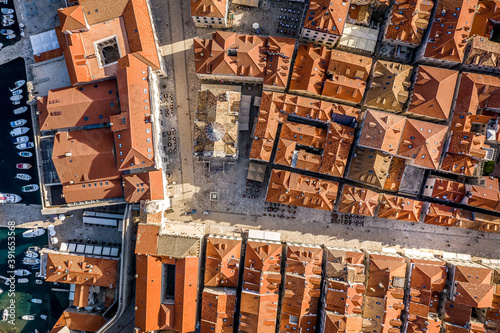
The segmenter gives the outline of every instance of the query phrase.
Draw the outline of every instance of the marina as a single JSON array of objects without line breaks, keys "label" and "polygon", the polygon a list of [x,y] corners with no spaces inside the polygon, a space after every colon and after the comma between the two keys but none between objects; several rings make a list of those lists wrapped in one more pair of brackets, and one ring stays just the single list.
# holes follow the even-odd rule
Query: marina
[{"label": "marina", "polygon": [[2,21],[1,22],[1,30],[5,32],[0,35],[0,43],[4,47],[11,45],[17,42],[21,39],[21,30],[18,23],[17,13],[15,12],[13,0],[4,1],[0,4],[1,8]]},{"label": "marina", "polygon": [[[33,204],[40,204],[40,194],[38,186],[34,186],[24,187],[28,185],[35,185],[39,183],[37,169],[36,155],[34,153],[34,138],[32,128],[32,120],[29,109],[26,105],[27,93],[25,66],[24,59],[18,58],[10,62],[0,66],[0,71],[10,80],[3,80],[0,84],[0,103],[4,104],[2,119],[0,123],[0,164],[3,177],[0,178],[0,192],[5,194],[9,193],[19,195],[21,199],[20,203]],[[19,101],[18,105],[12,105],[11,97],[18,97],[23,96]],[[15,177],[20,173],[29,176]],[[31,183],[26,183],[28,179]]]}]

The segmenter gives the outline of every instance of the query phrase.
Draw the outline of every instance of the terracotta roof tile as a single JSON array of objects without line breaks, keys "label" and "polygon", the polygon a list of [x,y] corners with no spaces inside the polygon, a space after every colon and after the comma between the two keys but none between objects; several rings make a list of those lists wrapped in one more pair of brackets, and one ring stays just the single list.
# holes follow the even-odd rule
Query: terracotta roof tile
[{"label": "terracotta roof tile", "polygon": [[453,202],[457,203],[461,202],[465,195],[465,185],[462,183],[452,181],[444,179],[436,179],[435,184],[434,182],[432,193],[432,197],[435,198]]},{"label": "terracotta roof tile", "polygon": [[385,39],[400,41],[411,44],[414,46],[420,45],[424,32],[428,26],[431,13],[434,4],[432,1],[420,0],[416,1],[410,0],[405,0],[395,4],[392,9],[391,21],[385,34]]},{"label": "terracotta roof tile", "polygon": [[472,215],[470,211],[454,208],[443,205],[433,203],[429,205],[429,209],[424,219],[424,223],[445,226],[450,227],[470,228],[473,221]]},{"label": "terracotta roof tile", "polygon": [[79,331],[96,332],[107,322],[102,316],[91,314],[84,313],[73,311],[64,311],[50,332],[53,333],[62,332],[66,326],[69,330]]},{"label": "terracotta roof tile", "polygon": [[406,118],[404,117],[388,113],[378,111],[368,110],[363,123],[363,127],[360,134],[359,145],[371,148],[379,149],[391,154],[396,155],[400,146],[401,137],[402,137],[406,122]]},{"label": "terracotta roof tile", "polygon": [[478,165],[477,160],[469,156],[460,154],[445,153],[440,169],[454,173],[461,174],[468,176],[472,176],[474,174],[476,166]]},{"label": "terracotta roof tile", "polygon": [[479,108],[491,108],[496,109],[500,107],[500,78],[482,74],[468,73],[463,72],[461,79],[458,94],[461,98],[457,99],[454,113],[457,115],[465,115],[469,114],[476,115]]},{"label": "terracotta roof tile", "polygon": [[381,201],[379,210],[378,217],[410,222],[419,222],[420,215],[422,210],[423,203],[421,201],[400,197],[387,195],[383,195]]},{"label": "terracotta roof tile", "polygon": [[126,201],[130,203],[139,202],[142,200],[164,200],[164,191],[163,189],[164,185],[163,181],[162,170],[160,170],[124,175],[122,176],[124,187],[124,194]]},{"label": "terracotta roof tile", "polygon": [[338,36],[342,36],[343,28],[349,8],[349,2],[342,0],[313,0],[309,2],[303,27],[309,29],[329,33]]},{"label": "terracotta roof tile", "polygon": [[205,269],[205,275],[204,282],[205,286],[218,287],[231,287],[236,288],[237,286],[240,261],[241,243],[241,239],[226,239],[214,237],[209,237],[207,241]]},{"label": "terracotta roof tile", "polygon": [[349,185],[345,185],[343,191],[342,198],[339,207],[338,211],[340,212],[359,215],[368,216],[374,216],[374,211],[378,204],[378,200],[379,194],[370,190]]},{"label": "terracotta roof tile", "polygon": [[446,69],[420,65],[417,71],[418,74],[413,91],[411,102],[408,108],[409,113],[435,118],[442,120],[447,120],[449,116],[454,94],[455,87],[457,80],[458,72]]},{"label": "terracotta roof tile", "polygon": [[485,37],[490,38],[495,24],[494,22],[500,20],[500,9],[498,1],[484,0],[478,2],[478,3],[471,30],[471,35],[477,35]]},{"label": "terracotta roof tile", "polygon": [[466,41],[470,34],[477,1],[453,0],[445,0],[438,3],[435,17],[430,32],[430,38],[427,44],[424,56],[426,57],[453,62],[462,62],[466,45]]},{"label": "terracotta roof tile", "polygon": [[390,168],[392,156],[377,150],[360,147],[356,147],[349,171],[348,178],[353,180],[362,182],[376,187],[383,188]]},{"label": "terracotta roof tile", "polygon": [[494,287],[493,285],[485,284],[481,284],[462,282],[458,282],[456,288],[456,292],[455,303],[461,304],[476,308],[487,308],[491,307]]},{"label": "terracotta roof tile", "polygon": [[228,0],[191,0],[191,16],[212,17],[220,17],[224,18],[226,15],[226,9],[228,5]]},{"label": "terracotta roof tile", "polygon": [[203,289],[202,300],[202,306],[200,322],[200,332],[230,333],[233,329],[234,315],[237,300],[236,289],[232,288],[223,288],[219,287],[217,288],[207,287]]},{"label": "terracotta roof tile", "polygon": [[500,211],[500,191],[493,189],[486,188],[474,185],[466,185],[467,197],[468,198],[466,204],[472,206],[488,210],[496,211]]},{"label": "terracotta roof tile", "polygon": [[87,29],[87,21],[86,21],[82,6],[78,4],[78,6],[67,7],[65,8],[59,9],[59,18],[62,31],[83,29]]}]

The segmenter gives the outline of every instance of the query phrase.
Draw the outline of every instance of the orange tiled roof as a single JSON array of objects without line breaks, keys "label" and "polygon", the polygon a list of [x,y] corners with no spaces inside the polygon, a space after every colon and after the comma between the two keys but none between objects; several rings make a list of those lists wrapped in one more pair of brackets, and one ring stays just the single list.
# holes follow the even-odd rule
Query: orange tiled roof
[{"label": "orange tiled roof", "polygon": [[87,24],[83,10],[81,4],[76,6],[68,7],[59,9],[59,18],[62,31],[83,29],[87,29]]},{"label": "orange tiled roof", "polygon": [[263,78],[264,84],[285,87],[288,80],[290,59],[292,58],[295,43],[295,39],[280,37],[266,37],[251,35],[241,35],[230,32],[218,31],[213,33],[212,40],[204,39],[194,39],[195,67],[197,74],[204,74],[244,76]]},{"label": "orange tiled roof", "polygon": [[333,35],[340,36],[342,35],[344,25],[349,8],[349,1],[341,0],[310,0],[306,13],[306,18],[303,26],[304,28],[328,33]]},{"label": "orange tiled roof", "polygon": [[345,185],[343,191],[342,198],[339,207],[339,212],[359,215],[370,216],[374,216],[374,211],[378,204],[378,200],[379,194],[370,190],[349,185]]},{"label": "orange tiled roof", "polygon": [[378,150],[361,147],[356,147],[347,178],[357,181],[372,185],[383,189],[390,169],[392,156]]},{"label": "orange tiled roof", "polygon": [[289,91],[307,91],[314,95],[320,96],[322,93],[323,83],[326,77],[326,73],[328,66],[328,62],[331,56],[331,51],[324,47],[317,47],[312,44],[300,44],[297,51]]},{"label": "orange tiled roof", "polygon": [[116,154],[116,161],[119,171],[150,167],[154,165],[154,161],[153,130],[151,120],[151,114],[149,96],[149,84],[147,70],[147,66],[142,66],[121,68],[117,72],[118,89],[120,94],[121,113],[111,117],[111,129],[114,133],[115,148]]},{"label": "orange tiled roof", "polygon": [[119,107],[116,80],[112,79],[94,84],[89,84],[78,87],[69,87],[50,90],[47,96],[37,101],[39,114],[39,122],[41,131],[89,125],[108,123],[112,115],[119,113]]},{"label": "orange tiled roof", "polygon": [[93,314],[90,314],[73,311],[64,311],[62,315],[54,325],[50,333],[55,333],[62,332],[65,328],[76,331],[97,332],[107,321],[101,316]]},{"label": "orange tiled roof", "polygon": [[438,1],[436,13],[431,29],[424,56],[426,57],[453,62],[462,62],[467,41],[469,36],[476,7],[478,1],[452,0]]},{"label": "orange tiled roof", "polygon": [[226,8],[228,5],[228,0],[191,0],[191,16],[210,17],[220,17],[224,18],[226,15]]},{"label": "orange tiled roof", "polygon": [[130,203],[139,202],[143,200],[164,200],[162,169],[159,170],[125,175],[122,176],[124,187],[124,194],[126,201]]},{"label": "orange tiled roof", "polygon": [[411,119],[407,119],[406,124],[401,139],[401,143],[399,146],[398,155],[402,157],[413,159],[413,163],[414,165],[432,169],[437,169],[444,144],[444,140],[447,133],[448,128],[445,126],[417,120]]},{"label": "orange tiled roof", "polygon": [[444,262],[440,261],[427,261],[420,263],[418,262],[414,264],[411,269],[412,271],[411,273],[410,288],[414,289],[430,291],[435,292],[443,292],[446,285],[447,271]]},{"label": "orange tiled roof", "polygon": [[395,155],[398,150],[406,121],[407,121],[405,117],[378,111],[368,110],[366,114],[359,140],[359,145],[371,148],[379,149],[391,154]]},{"label": "orange tiled roof", "polygon": [[394,40],[412,44],[416,46],[420,45],[424,32],[428,25],[434,2],[431,1],[419,0],[415,2],[412,0],[405,0],[395,4],[392,9],[392,15],[390,24],[387,29],[385,36],[386,39]]},{"label": "orange tiled roof", "polygon": [[159,314],[161,306],[162,274],[163,265],[160,259],[155,256],[141,254],[136,256],[136,264],[137,272],[139,272],[136,282],[137,287],[135,295],[136,297],[135,302],[137,309],[135,313],[135,326],[140,328],[144,331],[152,331],[160,329]]},{"label": "orange tiled roof", "polygon": [[322,180],[280,170],[273,170],[270,178],[269,187],[267,192],[266,201],[301,206],[310,208],[314,208],[326,210],[332,210],[334,201],[336,197],[338,188],[338,183]]},{"label": "orange tiled roof", "polygon": [[[391,290],[390,286],[392,286],[395,277],[404,279],[406,274],[406,264],[403,258],[388,255],[370,254],[369,273],[366,295],[374,297],[383,297]],[[391,288],[395,290],[400,288]]]},{"label": "orange tiled roof", "polygon": [[362,326],[363,318],[356,316],[346,316],[335,313],[326,310],[325,321],[325,332],[334,333],[339,333],[350,332],[348,333],[361,332],[362,330]]},{"label": "orange tiled roof", "polygon": [[205,286],[218,287],[237,287],[240,261],[241,244],[241,240],[237,239],[226,239],[214,237],[209,237],[207,240],[205,272],[204,282]]},{"label": "orange tiled roof", "polygon": [[202,296],[202,306],[200,322],[200,332],[229,333],[233,331],[234,313],[237,300],[236,289],[230,288],[217,288],[207,287],[209,288],[204,288]]},{"label": "orange tiled roof", "polygon": [[443,120],[447,120],[449,116],[454,94],[454,90],[457,80],[458,72],[446,69],[420,65],[417,71],[418,74],[413,91],[411,102],[408,108],[409,113],[435,118]]},{"label": "orange tiled roof", "polygon": [[[108,129],[94,129],[65,132],[59,132],[55,135],[52,159],[62,185],[77,184],[97,181],[119,179],[119,174],[114,163],[113,141],[112,134]],[[99,168],[94,167],[99,164]]]},{"label": "orange tiled roof", "polygon": [[116,288],[116,277],[118,266],[118,260],[88,257],[82,255],[68,254],[56,252],[47,252],[47,263],[46,280],[51,282],[66,283],[71,283],[79,285],[91,285],[112,288]]},{"label": "orange tiled roof", "polygon": [[492,280],[492,271],[490,268],[482,267],[477,267],[462,265],[456,265],[455,268],[454,282],[464,282],[476,284],[483,284],[490,285]]},{"label": "orange tiled roof", "polygon": [[63,193],[65,202],[70,203],[83,202],[91,200],[99,200],[117,198],[122,198],[123,196],[121,181],[120,178],[116,179],[93,181],[83,182],[75,184],[69,184],[63,185]]},{"label": "orange tiled roof", "polygon": [[466,185],[467,197],[468,197],[467,204],[468,205],[488,210],[496,211],[500,211],[500,191],[494,189],[486,188],[475,185]]},{"label": "orange tiled roof", "polygon": [[381,60],[376,61],[372,81],[367,95],[366,102],[367,106],[369,106],[386,110],[402,111],[405,104],[408,98],[410,85],[411,85],[410,78],[413,68],[412,66]]},{"label": "orange tiled roof", "polygon": [[469,114],[476,115],[479,108],[491,108],[496,109],[500,107],[500,78],[482,74],[468,73],[464,72],[462,75],[459,88],[458,96],[461,96],[457,100],[455,108],[455,115],[465,115]]},{"label": "orange tiled roof", "polygon": [[491,0],[482,0],[478,2],[478,3],[471,30],[471,35],[477,35],[489,38],[492,34],[495,25],[500,19],[500,12],[499,1]]},{"label": "orange tiled roof", "polygon": [[459,203],[461,202],[465,195],[465,185],[462,183],[452,181],[444,179],[436,179],[432,192],[432,197],[435,198],[449,201]]},{"label": "orange tiled roof", "polygon": [[343,177],[347,163],[350,149],[353,142],[355,129],[354,128],[331,122],[329,127],[323,152],[320,169],[319,171],[324,174],[327,174],[339,177]]},{"label": "orange tiled roof", "polygon": [[455,303],[461,304],[476,308],[487,308],[491,307],[492,303],[493,294],[494,286],[487,284],[479,284],[463,282],[457,282],[456,289]]},{"label": "orange tiled roof", "polygon": [[440,169],[451,172],[459,174],[463,174],[467,176],[471,176],[474,174],[477,164],[477,160],[469,156],[460,154],[454,154],[445,152],[443,160]]},{"label": "orange tiled roof", "polygon": [[378,217],[410,222],[419,222],[419,218],[422,210],[422,202],[416,200],[400,197],[387,195],[383,195],[382,198],[379,210]]},{"label": "orange tiled roof", "polygon": [[479,159],[485,159],[487,153],[482,147],[490,147],[484,144],[485,139],[485,135],[477,135],[473,132],[453,131],[452,132],[447,152],[457,154],[467,155],[474,158]]},{"label": "orange tiled roof", "polygon": [[453,227],[470,228],[472,221],[472,215],[470,211],[454,208],[443,205],[433,203],[429,205],[429,209],[424,219],[424,223],[445,226],[449,227],[449,226]]}]

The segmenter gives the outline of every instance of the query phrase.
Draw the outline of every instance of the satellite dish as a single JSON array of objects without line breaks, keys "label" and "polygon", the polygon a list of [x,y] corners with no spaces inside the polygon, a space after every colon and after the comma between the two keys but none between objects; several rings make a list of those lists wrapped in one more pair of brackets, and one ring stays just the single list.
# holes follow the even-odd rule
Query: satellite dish
[{"label": "satellite dish", "polygon": [[260,27],[259,23],[253,23],[252,27],[254,28],[252,29],[258,29]]}]

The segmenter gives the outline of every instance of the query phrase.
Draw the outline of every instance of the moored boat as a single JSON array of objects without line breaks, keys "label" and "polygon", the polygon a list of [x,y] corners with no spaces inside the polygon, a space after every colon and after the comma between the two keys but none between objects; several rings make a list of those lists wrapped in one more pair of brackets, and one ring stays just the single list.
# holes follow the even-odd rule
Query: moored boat
[{"label": "moored boat", "polygon": [[15,87],[13,88],[9,88],[10,91],[14,91],[18,89],[23,86],[26,82],[25,80],[19,80],[14,83]]},{"label": "moored boat", "polygon": [[21,201],[21,197],[20,196],[16,194],[6,193],[0,193],[0,204],[9,203],[16,203]]},{"label": "moored boat", "polygon": [[14,270],[14,275],[19,276],[27,276],[31,274],[31,272],[26,269],[18,269]]},{"label": "moored boat", "polygon": [[18,163],[17,165],[16,163],[16,168],[19,169],[29,169],[33,166],[31,164],[27,163]]},{"label": "moored boat", "polygon": [[2,25],[3,27],[7,27],[11,26],[15,23],[13,19],[2,19]]},{"label": "moored boat", "polygon": [[[15,128],[21,126],[25,125],[27,122],[27,120],[25,119],[17,119],[19,120],[11,121],[10,123],[11,127]],[[27,110],[27,107],[26,108]]]},{"label": "moored boat", "polygon": [[20,102],[23,97],[23,95],[14,95],[10,97],[11,102],[12,100],[13,105],[17,105],[21,103]]},{"label": "moored boat", "polygon": [[1,8],[1,13],[4,14],[12,14],[14,13],[14,9],[10,8]]},{"label": "moored boat", "polygon": [[40,285],[44,282],[43,281],[38,279],[36,279],[35,282],[35,284]]},{"label": "moored boat", "polygon": [[4,38],[8,39],[12,39],[16,38],[16,35],[15,34],[12,34],[8,35]]},{"label": "moored boat", "polygon": [[22,173],[18,173],[15,178],[18,179],[28,181],[32,179],[32,177],[30,175]]},{"label": "moored boat", "polygon": [[0,29],[0,34],[5,35],[3,36],[9,35],[14,33],[14,31],[10,29]]},{"label": "moored boat", "polygon": [[27,149],[33,148],[34,147],[34,143],[32,142],[26,142],[28,143],[23,143],[16,145],[16,149],[22,150]]},{"label": "moored boat", "polygon": [[3,20],[14,19],[14,15],[12,14],[3,14],[2,17]]},{"label": "moored boat", "polygon": [[41,248],[37,246],[32,246],[28,247],[27,251],[32,252],[37,252],[41,250]]},{"label": "moored boat", "polygon": [[32,315],[24,315],[23,314],[22,319],[25,320],[29,321],[34,320],[34,316]]},{"label": "moored boat", "polygon": [[6,309],[4,309],[2,317],[2,321],[6,321],[8,318],[8,310]]},{"label": "moored boat", "polygon": [[25,143],[29,141],[29,137],[27,136],[20,136],[18,137],[12,138],[11,141],[13,144],[18,144]]},{"label": "moored boat", "polygon": [[14,94],[14,96],[17,95],[21,95],[23,91],[22,89],[19,89],[11,92],[13,96]]},{"label": "moored boat", "polygon": [[24,232],[23,233],[23,237],[28,238],[40,236],[44,234],[45,233],[45,229],[37,228],[33,229],[31,229]]},{"label": "moored boat", "polygon": [[22,157],[32,157],[33,155],[34,154],[30,152],[26,152],[24,151],[22,152],[18,152],[18,155]]},{"label": "moored boat", "polygon": [[29,282],[28,278],[21,278],[16,281],[19,283],[27,283]]},{"label": "moored boat", "polygon": [[48,316],[43,314],[39,316],[41,317],[39,318],[46,320],[47,320]]},{"label": "moored boat", "polygon": [[29,130],[29,128],[27,127],[17,127],[10,131],[10,135],[15,137],[16,136],[22,135],[28,132]]},{"label": "moored boat", "polygon": [[21,187],[22,192],[34,192],[38,190],[39,189],[39,185],[35,184],[29,184],[31,185],[26,185]]},{"label": "moored boat", "polygon": [[39,256],[38,253],[29,251],[26,252],[26,257],[31,258],[37,258]]},{"label": "moored boat", "polygon": [[32,300],[31,298],[31,302],[37,304],[41,304],[42,302],[42,300],[37,298],[33,298]]},{"label": "moored boat", "polygon": [[27,257],[23,258],[23,264],[28,265],[35,265],[40,263],[40,259],[36,258],[25,258]]},{"label": "moored boat", "polygon": [[14,114],[19,114],[23,113],[28,110],[28,107],[27,106],[24,106],[14,109]]}]

